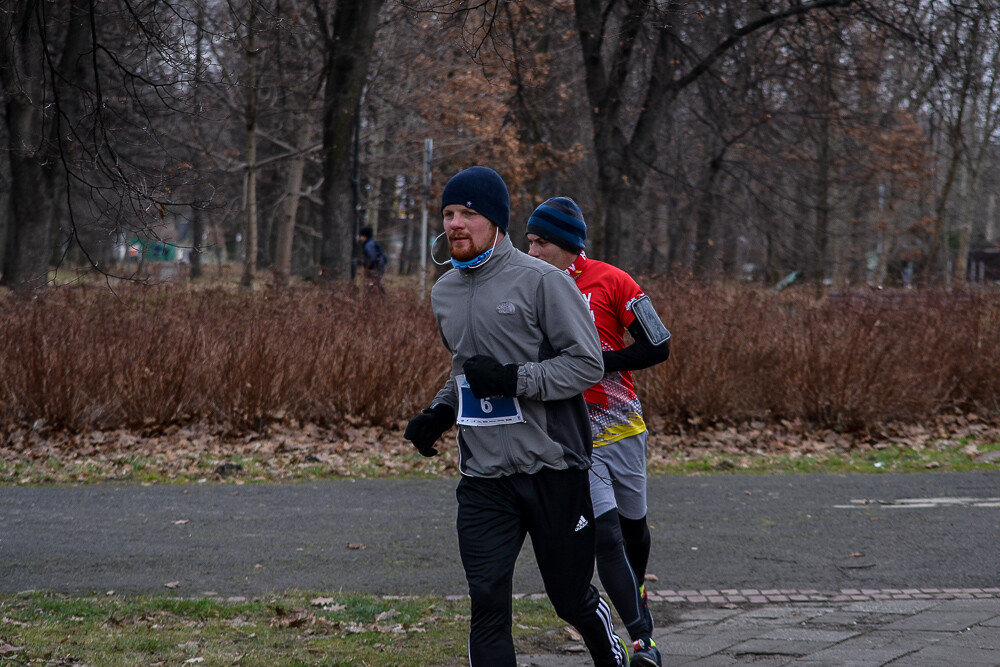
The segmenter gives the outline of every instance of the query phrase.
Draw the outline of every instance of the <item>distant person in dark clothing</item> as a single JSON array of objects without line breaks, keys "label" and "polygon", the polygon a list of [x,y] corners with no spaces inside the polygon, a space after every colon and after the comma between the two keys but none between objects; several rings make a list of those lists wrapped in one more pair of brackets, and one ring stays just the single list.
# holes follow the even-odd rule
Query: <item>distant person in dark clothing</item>
[{"label": "distant person in dark clothing", "polygon": [[366,226],[360,230],[359,238],[362,248],[361,264],[366,287],[380,294],[386,293],[382,284],[382,278],[388,258],[381,246],[373,237],[372,227]]}]

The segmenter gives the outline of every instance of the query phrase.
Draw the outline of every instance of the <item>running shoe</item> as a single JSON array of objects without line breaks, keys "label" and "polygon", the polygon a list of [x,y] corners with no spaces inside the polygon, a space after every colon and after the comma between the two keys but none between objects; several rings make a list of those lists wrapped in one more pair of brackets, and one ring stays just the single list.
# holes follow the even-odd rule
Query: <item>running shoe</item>
[{"label": "running shoe", "polygon": [[651,637],[633,641],[633,654],[630,663],[630,667],[662,667],[662,661],[661,656]]}]

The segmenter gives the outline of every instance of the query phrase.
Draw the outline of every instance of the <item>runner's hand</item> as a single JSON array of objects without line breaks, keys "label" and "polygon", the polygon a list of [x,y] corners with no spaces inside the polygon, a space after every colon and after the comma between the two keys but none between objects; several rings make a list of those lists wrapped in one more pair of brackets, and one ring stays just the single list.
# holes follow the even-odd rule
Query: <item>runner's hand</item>
[{"label": "runner's hand", "polygon": [[404,432],[404,438],[412,443],[423,456],[428,457],[434,456],[439,452],[433,446],[443,433],[449,429],[455,422],[455,411],[443,402],[423,411],[410,420]]},{"label": "runner's hand", "polygon": [[485,398],[497,396],[514,397],[517,392],[517,379],[518,365],[514,363],[503,365],[491,357],[484,355],[475,355],[467,360],[462,366],[473,395],[477,398]]}]

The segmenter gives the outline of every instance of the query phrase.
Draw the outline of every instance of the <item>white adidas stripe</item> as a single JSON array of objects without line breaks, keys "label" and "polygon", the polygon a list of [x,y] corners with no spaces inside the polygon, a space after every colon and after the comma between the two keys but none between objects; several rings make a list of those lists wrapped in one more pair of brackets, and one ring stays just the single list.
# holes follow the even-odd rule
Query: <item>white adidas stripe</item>
[{"label": "white adidas stripe", "polygon": [[618,658],[622,665],[628,665],[628,656],[614,631],[613,622],[610,608],[604,600],[600,597],[597,612],[605,627],[607,638],[613,647],[613,653]]}]

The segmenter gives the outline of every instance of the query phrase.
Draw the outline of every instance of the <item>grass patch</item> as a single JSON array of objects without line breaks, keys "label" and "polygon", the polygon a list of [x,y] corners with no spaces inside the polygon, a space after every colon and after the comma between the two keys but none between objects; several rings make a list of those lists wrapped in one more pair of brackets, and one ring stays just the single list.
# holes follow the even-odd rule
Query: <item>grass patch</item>
[{"label": "grass patch", "polygon": [[[466,649],[469,618],[469,601],[427,596],[385,598],[365,595],[292,593],[249,600],[187,599],[159,596],[115,596],[73,597],[38,592],[0,597],[0,665],[18,665],[39,662],[51,664],[98,664],[111,666],[200,664],[209,665],[258,665],[447,666],[467,664]],[[533,641],[558,635],[565,624],[556,617],[548,600],[514,600],[515,641],[519,651],[530,652]]]},{"label": "grass patch", "polygon": [[976,460],[980,455],[1000,450],[1000,442],[974,448],[977,457],[972,456],[968,444],[946,441],[935,448],[917,448],[894,444],[859,452],[834,451],[825,453],[790,454],[770,456],[726,453],[719,454],[709,453],[693,456],[682,461],[651,463],[648,470],[653,474],[703,474],[734,473],[757,474],[844,474],[915,473],[932,471],[960,472],[997,470],[1000,459]]}]

